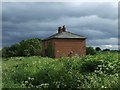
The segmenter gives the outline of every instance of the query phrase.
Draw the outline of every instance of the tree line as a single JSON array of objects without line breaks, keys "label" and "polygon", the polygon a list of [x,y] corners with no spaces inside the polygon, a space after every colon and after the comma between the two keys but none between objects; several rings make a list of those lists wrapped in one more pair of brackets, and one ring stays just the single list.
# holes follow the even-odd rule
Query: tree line
[{"label": "tree line", "polygon": [[[30,38],[32,39],[24,40],[23,40],[18,43],[11,45],[13,46],[7,47],[2,48],[2,57],[9,57],[24,56],[41,56],[42,50],[42,40],[38,38]],[[101,49],[100,47],[96,47],[95,49],[92,47],[86,47],[86,55],[93,55],[100,51],[110,51],[110,49],[106,49],[102,50]],[[55,57],[53,56],[54,52],[54,49],[52,49],[51,43],[48,43],[48,47],[47,47],[46,51],[48,55],[46,56],[51,57]]]},{"label": "tree line", "polygon": [[95,49],[92,47],[86,47],[86,55],[94,55],[98,53],[99,52],[106,52],[107,51],[108,52],[112,50],[109,49],[103,49],[102,51],[100,47],[96,47]]},{"label": "tree line", "polygon": [[7,57],[22,56],[35,56],[33,55],[37,56],[41,56],[42,46],[42,40],[38,38],[30,38],[32,39],[24,40],[23,40],[16,44],[14,44],[10,47],[4,47],[2,50],[2,57]]}]

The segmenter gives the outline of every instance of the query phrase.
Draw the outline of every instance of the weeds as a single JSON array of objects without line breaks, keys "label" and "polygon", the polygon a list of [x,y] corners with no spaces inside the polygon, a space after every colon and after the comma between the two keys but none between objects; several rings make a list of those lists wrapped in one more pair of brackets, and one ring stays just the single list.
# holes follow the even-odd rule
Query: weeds
[{"label": "weeds", "polygon": [[61,58],[59,59],[45,58],[36,56],[30,57],[13,57],[6,59],[7,58],[3,58],[3,66],[2,64],[3,70],[2,76],[3,80],[3,88],[47,88],[119,88],[118,77],[120,63],[118,59],[118,54],[116,53],[109,53],[107,54],[100,54],[92,56],[88,55],[83,57]]}]

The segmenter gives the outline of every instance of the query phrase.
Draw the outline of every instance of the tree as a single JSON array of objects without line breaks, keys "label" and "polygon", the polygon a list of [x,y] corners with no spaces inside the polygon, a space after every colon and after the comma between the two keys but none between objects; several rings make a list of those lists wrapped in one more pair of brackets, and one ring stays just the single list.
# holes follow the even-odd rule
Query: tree
[{"label": "tree", "polygon": [[9,53],[8,52],[10,47],[5,47],[3,48],[2,49],[2,57],[9,57]]},{"label": "tree", "polygon": [[2,57],[12,57],[20,55],[19,54],[20,44],[14,44],[10,47],[4,47],[2,50]]},{"label": "tree", "polygon": [[110,51],[110,49],[103,49],[103,51]]},{"label": "tree", "polygon": [[86,47],[86,55],[92,55],[96,54],[96,52],[93,47]]},{"label": "tree", "polygon": [[23,40],[20,42],[21,48],[21,54],[24,56],[30,56],[37,55],[41,55],[42,47],[42,43],[41,39],[35,38],[31,38],[33,39]]},{"label": "tree", "polygon": [[10,47],[4,47],[2,50],[2,57],[7,57],[22,56],[30,56],[37,55],[41,55],[42,47],[42,43],[41,39],[35,38],[31,38],[33,39],[23,40],[19,43],[18,44],[14,44]]},{"label": "tree", "polygon": [[100,47],[96,47],[95,50],[97,51],[101,51],[101,48]]},{"label": "tree", "polygon": [[12,52],[11,56],[19,56],[20,46],[20,44],[13,44],[10,48],[11,54]]}]

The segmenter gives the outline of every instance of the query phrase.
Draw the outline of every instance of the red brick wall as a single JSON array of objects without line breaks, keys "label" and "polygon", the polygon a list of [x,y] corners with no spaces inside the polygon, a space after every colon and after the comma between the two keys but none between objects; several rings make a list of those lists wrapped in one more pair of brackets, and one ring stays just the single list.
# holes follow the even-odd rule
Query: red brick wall
[{"label": "red brick wall", "polygon": [[[47,47],[47,43],[50,42],[52,42],[53,47],[55,51],[54,50],[55,54],[54,52],[56,58],[64,57],[75,56],[77,54],[80,56],[84,56],[86,53],[86,48],[85,50],[86,44],[85,40],[81,39],[53,39],[49,40],[43,41],[43,56],[45,56],[44,52],[45,53],[44,51]],[[73,53],[70,55],[71,50]]]},{"label": "red brick wall", "polygon": [[84,56],[86,53],[85,44],[85,40],[77,39],[54,39],[55,41],[54,42],[55,56],[56,58],[63,57],[68,57],[69,56],[71,51],[73,52],[72,55],[73,56],[75,56],[77,54],[80,56]]}]

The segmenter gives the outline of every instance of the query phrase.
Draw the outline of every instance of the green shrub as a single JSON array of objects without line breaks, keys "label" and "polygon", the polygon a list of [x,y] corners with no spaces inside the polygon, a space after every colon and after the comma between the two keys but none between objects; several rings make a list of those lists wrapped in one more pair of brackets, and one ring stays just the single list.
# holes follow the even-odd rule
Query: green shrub
[{"label": "green shrub", "polygon": [[101,51],[101,48],[100,47],[96,47],[95,50],[97,51]]},{"label": "green shrub", "polygon": [[118,77],[119,79],[118,73],[120,73],[119,67],[120,65],[120,63],[118,59],[118,54],[116,53],[108,53],[106,54],[94,55],[89,55],[81,57],[63,58],[58,59],[50,58],[45,58],[36,56],[28,57],[15,57],[7,58],[10,60],[3,60],[3,76],[2,74],[3,80],[3,88],[39,88],[43,89],[46,88],[50,89],[57,88],[74,88],[78,89],[83,88],[119,88],[119,84]]},{"label": "green shrub", "polygon": [[81,72],[94,72],[94,70],[96,70],[99,64],[100,66],[101,62],[99,61],[93,60],[91,61],[87,61],[83,62],[81,67],[81,69],[82,67]]},{"label": "green shrub", "polygon": [[110,49],[103,49],[103,51],[110,51]]},{"label": "green shrub", "polygon": [[50,42],[49,41],[46,51],[47,56],[53,58],[54,56],[54,50],[52,46],[52,43]]},{"label": "green shrub", "polygon": [[96,54],[96,52],[93,47],[86,47],[86,55],[92,55]]}]

